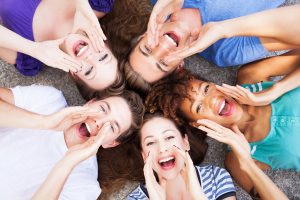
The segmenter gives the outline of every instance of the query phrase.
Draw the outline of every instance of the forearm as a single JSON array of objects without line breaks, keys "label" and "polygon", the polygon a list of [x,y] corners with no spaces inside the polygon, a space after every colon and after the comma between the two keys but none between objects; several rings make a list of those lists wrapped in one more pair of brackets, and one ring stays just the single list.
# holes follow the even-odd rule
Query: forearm
[{"label": "forearm", "polygon": [[225,37],[242,36],[250,36],[267,37],[275,39],[293,45],[300,45],[300,37],[298,37],[300,33],[300,26],[295,26],[298,24],[300,17],[300,8],[299,4],[294,6],[284,7],[266,11],[261,12],[250,15],[232,19],[226,20],[220,23],[224,29],[224,33]]},{"label": "forearm", "polygon": [[244,165],[243,169],[246,174],[248,175],[252,182],[254,186],[254,187],[262,199],[265,200],[271,199],[276,200],[283,200],[288,199],[286,196],[273,182],[254,162],[253,160],[246,160],[248,161],[243,161]]},{"label": "forearm", "polygon": [[43,199],[54,200],[58,199],[64,185],[73,168],[75,165],[68,162],[67,157],[64,157],[63,159],[59,161],[51,171],[50,173],[44,182],[38,190],[34,195],[32,199],[33,200],[38,200]]},{"label": "forearm", "polygon": [[35,42],[28,40],[24,38],[12,31],[8,29],[1,25],[0,26],[0,35],[1,35],[0,39],[0,43],[1,47],[9,49],[26,54],[32,56],[32,54],[35,44]]},{"label": "forearm", "polygon": [[38,114],[19,108],[18,107],[0,99],[0,127],[8,127],[21,128],[42,129],[43,127],[42,116]]}]

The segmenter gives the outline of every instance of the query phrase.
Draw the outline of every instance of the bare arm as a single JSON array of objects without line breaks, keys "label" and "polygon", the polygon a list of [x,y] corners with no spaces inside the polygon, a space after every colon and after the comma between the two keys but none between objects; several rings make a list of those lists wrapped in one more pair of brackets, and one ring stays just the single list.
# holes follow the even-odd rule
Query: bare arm
[{"label": "bare arm", "polygon": [[257,166],[253,160],[250,155],[250,147],[248,142],[242,133],[238,129],[236,125],[231,128],[235,131],[234,132],[230,129],[224,127],[212,121],[208,120],[199,120],[198,123],[200,123],[199,129],[206,131],[208,136],[213,138],[219,141],[227,144],[231,147],[233,152],[229,153],[226,158],[225,164],[227,168],[236,181],[248,192],[254,187],[258,193],[261,198],[265,200],[271,199],[278,200],[286,200],[288,199],[284,193],[273,183],[269,177],[265,175],[261,169]]},{"label": "bare arm", "polygon": [[[75,166],[76,166],[81,162],[92,156],[96,155],[99,148],[105,142],[105,138],[111,134],[110,127],[107,122],[101,129],[97,135],[89,138],[85,143],[76,145],[71,147],[62,159],[57,163],[48,176],[44,182],[38,190],[34,195],[32,199],[33,200],[48,199],[53,200],[58,199],[61,192],[67,179]],[[82,192],[88,192],[87,190]]]},{"label": "bare arm", "polygon": [[0,88],[0,127],[28,128],[33,129],[41,129],[62,130],[66,127],[77,123],[82,120],[87,118],[87,116],[93,116],[99,112],[96,110],[85,107],[78,106],[74,107],[65,108],[57,112],[50,115],[43,115],[31,112],[21,108],[15,106],[14,98],[13,94],[11,90],[6,88]]}]

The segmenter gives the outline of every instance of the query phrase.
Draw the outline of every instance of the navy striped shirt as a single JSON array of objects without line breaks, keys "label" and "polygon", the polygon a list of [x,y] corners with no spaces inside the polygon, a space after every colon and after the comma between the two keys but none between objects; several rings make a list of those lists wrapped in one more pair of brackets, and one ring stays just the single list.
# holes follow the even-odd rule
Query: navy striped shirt
[{"label": "navy striped shirt", "polygon": [[[203,190],[208,199],[209,200],[221,200],[231,196],[235,196],[235,192],[236,190],[233,183],[232,179],[229,173],[224,169],[219,167],[208,165],[206,166],[195,166],[200,183]],[[147,191],[145,185],[141,184],[139,186],[128,195],[127,200],[149,200]]]}]

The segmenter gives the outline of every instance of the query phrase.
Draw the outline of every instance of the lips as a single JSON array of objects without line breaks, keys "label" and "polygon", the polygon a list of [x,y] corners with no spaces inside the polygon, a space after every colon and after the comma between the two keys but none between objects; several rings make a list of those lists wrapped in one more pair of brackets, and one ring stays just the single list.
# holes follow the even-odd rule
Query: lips
[{"label": "lips", "polygon": [[85,53],[88,48],[88,43],[84,42],[86,41],[81,40],[77,42],[73,45],[73,51],[76,57],[80,57],[81,56]]},{"label": "lips", "polygon": [[160,167],[164,170],[168,170],[173,168],[175,165],[175,156],[171,156],[163,158],[162,158],[158,160],[158,163]]},{"label": "lips", "polygon": [[180,39],[178,35],[177,35],[173,32],[169,32],[165,34],[164,33],[164,37],[169,41],[170,41],[171,44],[177,47],[178,47],[178,46]]},{"label": "lips", "polygon": [[218,110],[218,114],[221,116],[229,116],[233,114],[234,110],[234,105],[226,100],[227,99],[222,99],[219,104]]}]

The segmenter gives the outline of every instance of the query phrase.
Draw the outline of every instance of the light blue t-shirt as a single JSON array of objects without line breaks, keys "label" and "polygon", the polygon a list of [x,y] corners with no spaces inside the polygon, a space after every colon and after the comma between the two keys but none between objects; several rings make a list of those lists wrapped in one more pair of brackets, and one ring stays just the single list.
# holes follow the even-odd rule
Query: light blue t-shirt
[{"label": "light blue t-shirt", "polygon": [[[233,66],[239,65],[247,63],[264,58],[270,53],[263,47],[258,37],[247,37],[239,36],[230,38],[222,39],[218,41],[199,54],[207,60],[214,63],[220,67]],[[235,18],[251,14],[257,12],[278,7],[285,1],[283,0],[212,0],[185,0],[183,7],[186,8],[199,8],[202,20],[202,24],[215,21],[222,21],[228,19]],[[152,4],[156,4],[156,0],[151,0]]]},{"label": "light blue t-shirt", "polygon": [[[270,132],[262,141],[250,143],[251,151],[251,155],[254,159],[267,164],[273,169],[293,169],[300,172],[300,102],[300,87],[286,93],[271,103],[272,111],[270,122]],[[253,92],[258,92],[263,90],[269,87],[274,83],[271,82],[265,82],[261,83],[248,85],[247,84],[243,85],[243,86]]]}]

